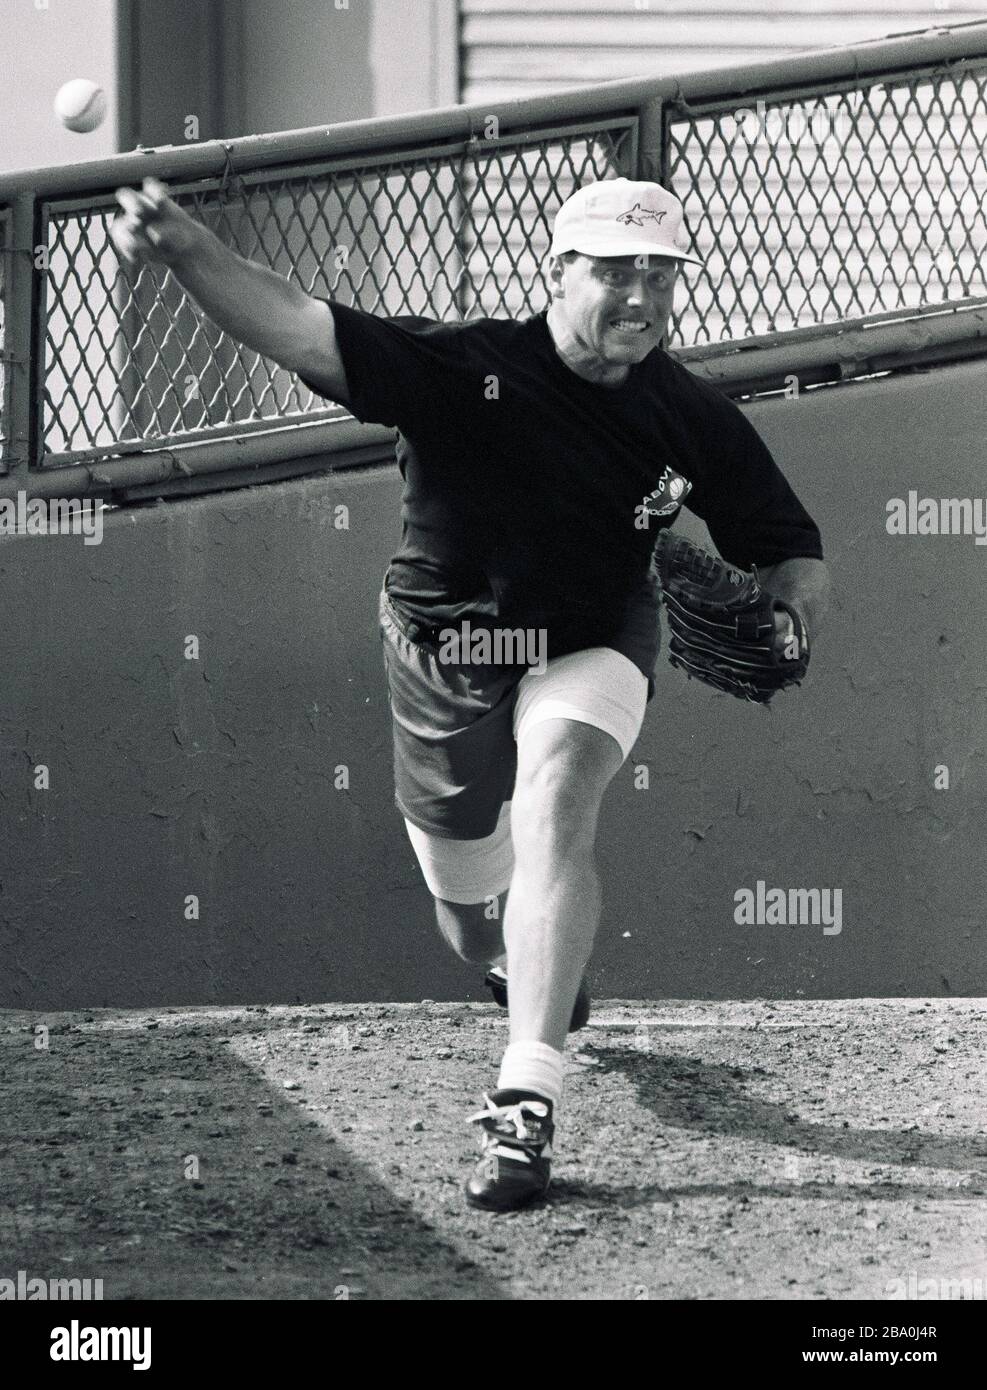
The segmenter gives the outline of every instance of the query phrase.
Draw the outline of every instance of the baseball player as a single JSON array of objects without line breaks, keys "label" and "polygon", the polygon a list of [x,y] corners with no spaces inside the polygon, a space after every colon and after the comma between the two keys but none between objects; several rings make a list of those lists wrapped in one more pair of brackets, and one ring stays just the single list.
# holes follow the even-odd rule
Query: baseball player
[{"label": "baseball player", "polygon": [[828,584],[818,529],[741,410],[661,350],[680,268],[696,259],[679,247],[683,207],[658,184],[617,179],[580,187],[557,212],[548,268],[550,305],[530,318],[443,323],[426,318],[377,316],[312,296],[274,272],[237,255],[177,206],[158,181],[119,191],[113,239],[123,259],[162,262],[221,330],[301,377],[316,392],[347,407],[357,419],[398,428],[397,458],[404,483],[401,542],[387,569],[379,599],[379,628],[393,720],[395,799],[434,901],[440,932],[462,959],[488,967],[487,981],[509,1012],[509,1039],[497,1080],[476,1116],[484,1150],[465,1188],[469,1203],[502,1211],[541,1197],[549,1185],[552,1139],[563,1087],[563,1052],[567,1032],[585,1023],[590,1007],[584,976],[602,908],[594,845],[602,798],[636,740],[655,685],[661,585],[655,541],[684,503],[704,520],[722,558],[771,589],[769,659],[793,660],[824,614]]}]

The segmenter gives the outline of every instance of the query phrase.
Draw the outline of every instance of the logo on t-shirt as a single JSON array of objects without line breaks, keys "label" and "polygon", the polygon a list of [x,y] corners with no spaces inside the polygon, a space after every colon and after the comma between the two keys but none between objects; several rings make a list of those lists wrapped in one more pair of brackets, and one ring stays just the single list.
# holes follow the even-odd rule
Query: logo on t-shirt
[{"label": "logo on t-shirt", "polygon": [[678,510],[692,488],[692,483],[682,475],[669,467],[665,467],[656,489],[643,499],[642,507],[645,512],[660,517],[669,515]]}]

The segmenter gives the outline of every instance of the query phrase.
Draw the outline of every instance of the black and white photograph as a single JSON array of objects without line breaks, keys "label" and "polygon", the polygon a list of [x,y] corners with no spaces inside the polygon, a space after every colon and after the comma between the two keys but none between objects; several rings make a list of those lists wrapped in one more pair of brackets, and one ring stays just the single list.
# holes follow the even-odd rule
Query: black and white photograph
[{"label": "black and white photograph", "polygon": [[[178,1375],[196,1364],[169,1304],[202,1304],[251,1367],[249,1304],[445,1301],[656,1302],[644,1325],[672,1355],[676,1329],[726,1364],[740,1326],[760,1366],[954,1364],[987,1298],[987,467],[987,2],[926,0],[0,0],[0,963],[0,1299],[33,1367],[68,1362]],[[322,1311],[292,1325],[336,1334],[354,1323]]]}]

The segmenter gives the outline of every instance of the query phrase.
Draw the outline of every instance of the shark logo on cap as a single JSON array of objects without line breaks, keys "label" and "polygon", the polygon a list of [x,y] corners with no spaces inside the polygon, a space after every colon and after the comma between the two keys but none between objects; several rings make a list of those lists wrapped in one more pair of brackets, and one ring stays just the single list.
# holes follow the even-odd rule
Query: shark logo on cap
[{"label": "shark logo on cap", "polygon": [[646,220],[650,220],[660,225],[666,214],[666,210],[658,211],[642,207],[639,202],[635,206],[617,217],[616,221],[623,225],[643,226]]}]

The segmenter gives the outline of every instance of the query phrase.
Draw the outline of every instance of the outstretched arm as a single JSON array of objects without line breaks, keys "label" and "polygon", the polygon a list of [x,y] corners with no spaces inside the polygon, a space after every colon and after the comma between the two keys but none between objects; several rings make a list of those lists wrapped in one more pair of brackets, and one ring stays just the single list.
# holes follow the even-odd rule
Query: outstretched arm
[{"label": "outstretched arm", "polygon": [[331,399],[348,403],[346,373],[338,350],[333,315],[328,304],[311,296],[283,276],[239,255],[175,203],[160,180],[145,178],[141,192],[124,187],[115,194],[123,211],[112,224],[111,236],[122,258],[129,263],[158,262],[166,266],[211,321],[233,338],[290,371],[301,373]]}]

